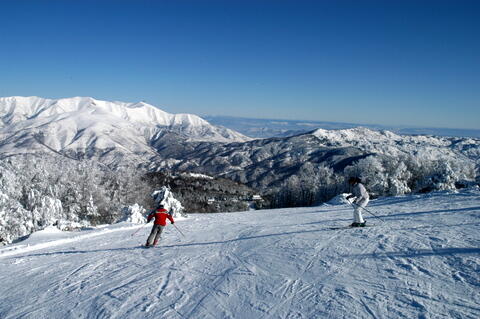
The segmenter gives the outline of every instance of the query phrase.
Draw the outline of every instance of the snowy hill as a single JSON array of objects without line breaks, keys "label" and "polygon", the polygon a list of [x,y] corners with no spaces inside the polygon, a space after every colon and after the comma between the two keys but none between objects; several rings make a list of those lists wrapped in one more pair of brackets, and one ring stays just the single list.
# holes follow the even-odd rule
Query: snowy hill
[{"label": "snowy hill", "polygon": [[[320,129],[294,136],[282,138],[271,138],[238,143],[221,144],[199,143],[194,150],[186,146],[173,143],[159,152],[163,158],[171,157],[167,160],[156,161],[156,165],[163,168],[167,167],[176,170],[194,171],[214,175],[220,174],[258,189],[276,187],[292,176],[297,176],[302,182],[310,179],[316,174],[315,169],[323,165],[341,174],[346,167],[368,157],[375,158],[374,161],[388,163],[393,168],[405,165],[413,178],[415,171],[414,166],[419,166],[421,170],[428,171],[433,162],[455,163],[451,166],[464,167],[467,171],[472,166],[480,167],[480,139],[470,138],[457,138],[426,136],[401,136],[388,131],[377,131],[360,127],[346,130],[326,130]],[[385,167],[374,168],[380,173],[391,168]],[[390,172],[389,176],[394,176],[396,172]],[[384,175],[386,184],[389,177]]]},{"label": "snowy hill", "polygon": [[367,152],[392,155],[397,156],[404,154],[419,154],[422,156],[427,156],[432,159],[440,157],[458,156],[476,160],[480,159],[480,140],[475,138],[465,138],[439,137],[424,135],[400,135],[387,131],[381,131],[373,130],[366,128],[359,127],[355,128],[342,130],[330,130],[318,129],[312,132],[313,135],[320,139],[322,144],[335,147],[357,147]]},{"label": "snowy hill", "polygon": [[54,152],[75,157],[92,157],[103,158],[105,162],[112,162],[126,156],[136,158],[140,161],[157,155],[151,143],[159,143],[159,136],[170,133],[185,141],[233,142],[250,140],[246,137],[229,129],[214,126],[197,116],[189,114],[170,114],[146,103],[132,103],[101,101],[88,97],[79,97],[54,100],[35,97],[8,97],[0,99],[0,153],[4,156],[21,153]]},{"label": "snowy hill", "polygon": [[438,193],[373,200],[368,208],[382,218],[383,222],[366,214],[367,222],[376,226],[362,229],[330,229],[348,224],[351,218],[351,208],[343,205],[324,205],[319,207],[273,210],[225,214],[197,215],[175,223],[188,237],[184,238],[171,226],[166,227],[160,247],[151,249],[141,249],[150,227],[141,228],[135,236],[130,235],[141,226],[121,224],[78,232],[64,233],[49,229],[34,234],[25,241],[0,249],[0,318],[18,318],[294,318],[480,318],[480,279],[478,272],[480,265],[480,192],[478,188],[457,193]]}]

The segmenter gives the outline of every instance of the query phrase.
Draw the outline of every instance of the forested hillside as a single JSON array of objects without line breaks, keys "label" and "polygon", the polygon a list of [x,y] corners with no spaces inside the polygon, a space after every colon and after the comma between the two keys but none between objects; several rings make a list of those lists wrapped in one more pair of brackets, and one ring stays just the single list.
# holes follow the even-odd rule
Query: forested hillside
[{"label": "forested hillside", "polygon": [[217,212],[240,211],[249,209],[250,199],[254,193],[252,189],[230,180],[184,174],[160,173],[149,173],[131,165],[113,169],[95,161],[79,161],[56,155],[38,154],[12,157],[0,161],[0,243],[9,243],[13,240],[52,225],[64,230],[75,229],[99,224],[114,223],[126,218],[126,214],[130,213],[134,205],[147,210],[153,208],[155,204],[151,194],[165,186],[171,189],[175,197],[182,203],[185,213],[202,212]]}]

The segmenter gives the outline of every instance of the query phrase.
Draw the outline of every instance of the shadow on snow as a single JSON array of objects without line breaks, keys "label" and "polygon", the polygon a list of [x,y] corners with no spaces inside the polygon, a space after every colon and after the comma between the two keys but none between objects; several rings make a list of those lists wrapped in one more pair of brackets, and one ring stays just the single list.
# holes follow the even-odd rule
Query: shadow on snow
[{"label": "shadow on snow", "polygon": [[388,258],[410,258],[432,256],[444,256],[455,255],[476,254],[480,254],[480,248],[471,247],[471,248],[452,247],[450,248],[426,249],[415,250],[409,251],[396,251],[376,253],[364,254],[346,255],[343,257],[360,258],[373,258],[377,259]]},{"label": "shadow on snow", "polygon": [[[480,211],[480,206],[476,206],[474,207],[465,208],[451,209],[445,209],[426,211],[412,212],[402,213],[383,215],[376,215],[379,217],[384,218],[388,218],[402,216],[407,216],[424,215],[433,214],[450,213],[467,212],[476,211]],[[364,213],[364,215],[368,216],[368,213]],[[480,213],[479,216],[480,218]]]},{"label": "shadow on snow", "polygon": [[[321,228],[321,229],[298,231],[286,232],[253,236],[249,236],[232,239],[229,240],[217,241],[190,243],[171,245],[161,245],[157,248],[168,248],[183,247],[204,246],[233,243],[241,241],[282,236],[286,236],[298,234],[309,233],[314,233],[328,231],[333,231],[329,228]],[[108,249],[78,250],[62,251],[53,252],[41,253],[26,255],[17,258],[32,257],[45,256],[75,254],[80,254],[100,252],[130,251],[142,249],[146,249],[140,245],[135,247],[116,248]]]}]

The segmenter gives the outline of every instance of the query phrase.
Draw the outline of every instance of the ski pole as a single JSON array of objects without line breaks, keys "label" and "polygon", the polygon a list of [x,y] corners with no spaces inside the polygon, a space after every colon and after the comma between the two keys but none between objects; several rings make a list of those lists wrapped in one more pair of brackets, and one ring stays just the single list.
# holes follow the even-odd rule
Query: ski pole
[{"label": "ski pole", "polygon": [[148,223],[145,223],[145,224],[133,233],[130,235],[133,236],[145,227]]},{"label": "ski pole", "polygon": [[364,207],[361,206],[355,203],[349,203],[354,207],[356,206],[361,208],[373,216],[377,218],[383,222],[385,223],[385,221],[375,214],[373,213],[369,210]]},{"label": "ski pole", "polygon": [[184,237],[187,237],[182,233],[184,232],[180,231],[180,229],[174,224],[172,224],[179,233]]}]

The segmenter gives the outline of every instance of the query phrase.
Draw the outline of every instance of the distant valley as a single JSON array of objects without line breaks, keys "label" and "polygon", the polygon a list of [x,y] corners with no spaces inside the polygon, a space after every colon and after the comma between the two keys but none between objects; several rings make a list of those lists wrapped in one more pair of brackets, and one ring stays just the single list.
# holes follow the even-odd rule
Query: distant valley
[{"label": "distant valley", "polygon": [[330,130],[348,129],[360,126],[376,130],[387,130],[402,135],[429,135],[440,136],[463,137],[471,137],[480,138],[480,130],[470,129],[440,128],[413,127],[399,126],[393,126],[366,124],[317,121],[273,119],[262,119],[222,116],[202,116],[202,118],[215,125],[223,126],[254,138],[285,137],[304,133],[318,128]]}]

